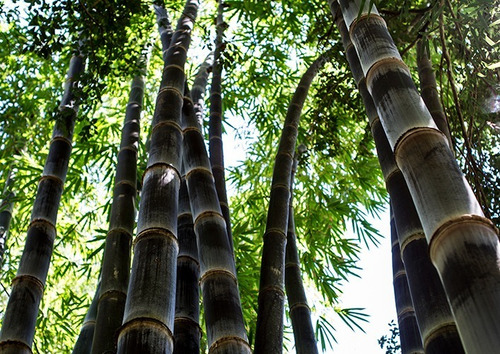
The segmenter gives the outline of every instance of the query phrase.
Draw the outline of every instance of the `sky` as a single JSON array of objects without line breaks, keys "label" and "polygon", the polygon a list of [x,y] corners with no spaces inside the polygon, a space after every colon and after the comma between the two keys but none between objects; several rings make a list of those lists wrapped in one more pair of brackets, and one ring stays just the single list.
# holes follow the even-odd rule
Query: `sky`
[{"label": "sky", "polygon": [[[378,345],[377,339],[390,333],[389,323],[393,320],[397,321],[392,280],[392,263],[390,237],[389,216],[388,210],[382,214],[380,219],[373,219],[369,220],[379,231],[384,236],[378,247],[372,246],[368,249],[363,245],[358,266],[362,269],[358,272],[359,278],[353,276],[342,287],[344,292],[340,300],[341,306],[345,308],[365,308],[364,313],[369,315],[368,322],[362,324],[365,333],[359,330],[353,331],[339,320],[334,325],[336,330],[335,337],[337,341],[332,349],[325,351],[325,353],[346,354],[381,354],[386,352]],[[248,128],[238,119],[231,119],[231,124],[234,128],[226,125],[227,133],[223,136],[225,168],[238,165],[238,161],[243,160],[246,149],[249,143],[237,139],[237,133],[235,129],[240,132]],[[314,303],[314,294],[310,294],[312,299],[309,304]],[[228,186],[229,195],[234,191]],[[290,353],[295,353],[294,348],[290,348]],[[339,316],[331,316],[337,320]]]}]

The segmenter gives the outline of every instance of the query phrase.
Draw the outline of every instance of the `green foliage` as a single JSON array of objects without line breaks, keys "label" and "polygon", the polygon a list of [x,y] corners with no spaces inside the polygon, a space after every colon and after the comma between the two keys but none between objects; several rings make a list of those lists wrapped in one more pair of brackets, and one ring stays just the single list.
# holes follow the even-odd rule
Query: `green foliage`
[{"label": "green foliage", "polygon": [[401,354],[400,346],[399,333],[399,329],[397,325],[394,320],[390,320],[392,321],[388,324],[390,328],[390,335],[383,335],[379,340],[378,338],[378,343],[381,349],[385,349],[387,354]]}]

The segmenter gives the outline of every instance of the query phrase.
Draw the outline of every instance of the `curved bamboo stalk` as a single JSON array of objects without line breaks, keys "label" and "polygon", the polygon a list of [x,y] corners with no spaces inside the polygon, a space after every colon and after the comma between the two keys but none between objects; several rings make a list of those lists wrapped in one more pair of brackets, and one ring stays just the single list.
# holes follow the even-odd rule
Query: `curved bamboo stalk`
[{"label": "curved bamboo stalk", "polygon": [[395,222],[391,206],[391,218],[390,222],[391,232],[392,257],[393,279],[393,283],[398,323],[400,336],[401,350],[401,354],[414,353],[425,353],[423,347],[420,333],[407,279],[407,275],[401,258],[401,254]]},{"label": "curved bamboo stalk", "polygon": [[297,166],[297,157],[295,154],[293,162],[290,181],[290,197],[288,217],[288,223],[285,259],[285,286],[294,336],[296,351],[297,354],[314,354],[318,353],[317,344],[311,318],[311,311],[308,305],[304,287],[302,281],[299,256],[297,246],[294,221],[293,196],[293,191],[294,179]]},{"label": "curved bamboo stalk", "polygon": [[288,223],[288,213],[290,193],[290,178],[300,116],[311,82],[328,58],[327,52],[316,59],[304,73],[293,96],[287,112],[275,162],[267,220],[266,229],[263,238],[263,251],[260,277],[255,348],[255,353],[282,353],[283,343],[284,290],[286,235]]},{"label": "curved bamboo stalk", "polygon": [[201,285],[209,350],[210,354],[235,353],[251,353],[244,324],[236,276],[236,271],[233,254],[230,248],[225,221],[220,208],[208,157],[203,138],[194,111],[193,102],[185,96],[183,108],[185,123],[183,146],[183,155],[189,199],[194,221],[194,229],[197,237],[201,274]]},{"label": "curved bamboo stalk", "polygon": [[51,258],[56,231],[57,214],[64,183],[66,177],[72,145],[72,139],[79,98],[74,96],[73,88],[77,83],[78,78],[84,69],[84,56],[75,54],[71,59],[65,85],[65,91],[59,109],[59,113],[54,126],[52,138],[42,176],[40,179],[31,217],[31,222],[28,229],[25,247],[20,262],[17,274],[13,280],[12,290],[5,313],[0,338],[0,352],[31,353],[31,349],[39,306],[43,292]]},{"label": "curved bamboo stalk", "polygon": [[[432,264],[427,252],[427,245],[418,215],[401,172],[397,166],[392,152],[383,129],[371,96],[367,90],[365,77],[361,68],[358,57],[352,44],[342,16],[337,16],[337,24],[341,33],[349,64],[363,99],[371,126],[380,163],[393,208],[394,217],[404,266],[420,332],[426,353],[441,353],[445,352],[462,353],[463,349],[445,293],[437,272]],[[332,7],[332,12],[336,11],[334,3]]]},{"label": "curved bamboo stalk", "polygon": [[222,213],[226,223],[228,239],[232,251],[233,249],[233,243],[229,208],[226,188],[222,134],[222,120],[223,116],[222,103],[222,71],[223,67],[222,60],[222,56],[225,46],[223,39],[224,30],[227,26],[223,19],[223,14],[224,4],[223,0],[218,0],[218,12],[216,22],[216,31],[215,48],[212,81],[210,93],[210,108],[209,131],[209,152],[211,167],[215,182],[216,189]]},{"label": "curved bamboo stalk", "polygon": [[426,105],[433,119],[440,131],[444,133],[448,141],[450,148],[453,147],[451,136],[447,119],[442,106],[437,88],[436,80],[434,72],[432,68],[432,64],[426,43],[421,39],[417,41],[416,49],[417,47],[417,65],[420,82],[420,89],[422,98]]},{"label": "curved bamboo stalk", "polygon": [[[462,341],[467,352],[474,353],[495,352],[500,344],[500,325],[497,320],[500,315],[500,247],[497,232],[492,223],[482,215],[481,209],[463,176],[449,148],[446,138],[437,128],[418,94],[409,72],[402,60],[387,30],[385,23],[374,8],[368,9],[368,1],[363,11],[359,10],[359,1],[340,1],[344,19],[350,30],[351,39],[358,54],[363,72],[366,77],[367,87],[373,99],[398,166],[401,170],[409,189],[429,244],[430,258],[438,270],[456,321]],[[362,16],[356,19],[360,11]]]},{"label": "curved bamboo stalk", "polygon": [[141,73],[132,80],[129,98],[122,130],[120,149],[117,157],[117,161],[113,192],[113,199],[111,211],[109,228],[106,238],[102,262],[101,279],[101,289],[97,306],[97,313],[92,348],[92,353],[98,354],[106,352],[114,352],[116,348],[116,334],[122,323],[130,270],[131,246],[135,221],[135,197],[137,193],[137,158],[140,133],[140,119],[142,108],[144,89],[143,76],[146,70],[146,57],[140,58]]},{"label": "curved bamboo stalk", "polygon": [[178,22],[177,29],[172,38],[172,44],[168,50],[152,124],[152,135],[148,163],[143,179],[143,186],[134,251],[134,256],[127,295],[123,323],[118,336],[118,353],[145,353],[152,352],[173,353],[173,326],[175,311],[175,291],[176,263],[178,251],[177,232],[178,197],[180,178],[180,157],[182,137],[180,127],[185,75],[183,68],[186,60],[191,34],[199,4],[198,0],[188,0]]},{"label": "curved bamboo stalk", "polygon": [[99,301],[99,296],[101,283],[100,280],[97,286],[95,294],[90,305],[82,325],[79,336],[75,344],[72,354],[90,354],[92,349],[93,340],[95,328],[97,312],[97,305]]},{"label": "curved bamboo stalk", "polygon": [[10,224],[12,216],[13,206],[13,199],[15,198],[15,194],[12,191],[12,183],[11,172],[9,172],[5,183],[4,192],[4,197],[0,204],[0,267],[2,267],[5,250],[7,240],[9,233]]}]

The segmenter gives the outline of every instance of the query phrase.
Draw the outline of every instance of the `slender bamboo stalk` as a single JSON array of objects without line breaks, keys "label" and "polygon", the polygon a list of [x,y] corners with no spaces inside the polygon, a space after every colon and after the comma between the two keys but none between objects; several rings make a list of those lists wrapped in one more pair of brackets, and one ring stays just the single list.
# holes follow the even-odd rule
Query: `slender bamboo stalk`
[{"label": "slender bamboo stalk", "polygon": [[237,282],[234,258],[229,243],[225,221],[222,215],[204,142],[194,111],[193,102],[186,96],[183,107],[185,120],[183,147],[187,186],[198,247],[201,272],[201,285],[209,350],[210,354],[235,353],[251,353],[244,324]]},{"label": "slender bamboo stalk", "polygon": [[117,332],[122,322],[129,278],[130,267],[131,247],[135,221],[135,197],[137,193],[137,157],[140,132],[140,120],[144,91],[144,85],[143,76],[146,70],[146,58],[142,57],[139,64],[142,72],[132,80],[129,98],[122,130],[120,149],[118,153],[109,228],[106,238],[102,262],[101,279],[101,289],[97,306],[97,315],[91,352],[96,354],[116,351],[116,344]]},{"label": "slender bamboo stalk", "polygon": [[413,353],[424,353],[421,337],[411,297],[405,269],[401,258],[401,254],[396,227],[391,206],[391,218],[390,222],[391,230],[392,258],[393,278],[393,282],[395,299],[398,323],[400,335],[401,351],[402,354]]},{"label": "slender bamboo stalk", "polygon": [[51,258],[56,231],[57,214],[64,183],[66,177],[72,145],[72,139],[79,98],[75,97],[73,88],[77,83],[78,78],[84,69],[84,59],[82,55],[75,55],[71,58],[65,85],[65,92],[59,108],[59,113],[55,123],[49,151],[42,175],[40,179],[31,217],[31,222],[28,229],[26,242],[16,277],[14,278],[11,293],[5,313],[0,338],[0,353],[31,353],[31,349],[39,306],[43,292]]},{"label": "slender bamboo stalk", "polygon": [[403,174],[418,212],[429,246],[430,258],[438,270],[456,321],[466,352],[475,353],[495,352],[500,344],[500,325],[497,320],[500,315],[500,247],[497,232],[492,223],[484,217],[480,207],[455,160],[444,135],[438,130],[418,93],[407,68],[403,62],[387,30],[385,23],[374,8],[368,9],[369,3],[360,11],[359,1],[340,1],[344,19],[349,27],[351,39],[356,49],[366,81],[397,163]]},{"label": "slender bamboo stalk", "polygon": [[222,68],[223,70],[222,56],[225,46],[223,39],[224,30],[227,26],[223,19],[223,14],[224,4],[223,0],[218,0],[218,12],[216,22],[216,34],[213,73],[210,94],[210,109],[209,132],[209,148],[210,160],[212,171],[215,181],[215,185],[220,205],[226,224],[230,247],[233,251],[233,244],[230,217],[225,179],[222,133],[222,120],[223,116],[222,103]]},{"label": "slender bamboo stalk", "polygon": [[[352,44],[343,19],[339,14],[337,18],[337,24],[341,33],[346,51],[349,64],[352,70],[366,107],[382,170],[391,199],[396,227],[403,261],[413,304],[422,339],[426,353],[441,353],[445,352],[462,353],[463,349],[445,293],[437,272],[432,264],[427,252],[427,244],[418,215],[401,172],[397,166],[393,154],[382,126],[372,99],[367,90],[365,77],[361,68],[358,57]],[[332,3],[332,11],[336,11],[335,4]]]},{"label": "slender bamboo stalk", "polygon": [[206,90],[206,86],[208,82],[208,78],[210,73],[213,69],[213,63],[214,57],[213,53],[210,53],[200,67],[193,83],[190,94],[192,100],[194,104],[194,109],[197,120],[200,127],[203,127],[204,113],[204,97]]},{"label": "slender bamboo stalk", "polygon": [[97,305],[99,301],[99,296],[101,284],[101,281],[99,281],[97,286],[96,291],[83,322],[80,332],[79,336],[76,342],[72,354],[91,354],[93,340],[96,321],[97,311]]},{"label": "slender bamboo stalk", "polygon": [[3,194],[4,198],[0,204],[0,268],[2,267],[3,261],[7,239],[9,234],[10,222],[11,222],[13,207],[13,199],[15,198],[15,194],[12,191],[12,183],[11,172],[9,172],[6,180]]},{"label": "slender bamboo stalk", "polygon": [[178,248],[177,233],[178,197],[180,178],[180,159],[182,136],[180,125],[185,76],[183,68],[186,60],[191,34],[199,4],[198,0],[188,0],[172,38],[172,44],[167,52],[166,60],[152,124],[152,135],[147,168],[144,174],[142,195],[134,251],[134,256],[127,295],[123,323],[118,336],[118,353],[148,353],[152,352],[173,353],[173,328],[175,309],[175,290]]},{"label": "slender bamboo stalk", "polygon": [[291,321],[294,335],[296,351],[297,354],[314,354],[318,353],[317,344],[311,319],[311,311],[308,305],[301,274],[300,265],[295,232],[293,201],[293,191],[294,179],[297,166],[297,155],[294,156],[290,181],[290,197],[288,219],[287,241],[286,245],[285,264],[285,285]]},{"label": "slender bamboo stalk", "polygon": [[426,43],[423,39],[417,41],[416,49],[417,47],[417,65],[420,82],[420,89],[422,98],[426,105],[433,119],[440,131],[444,133],[448,140],[449,146],[452,147],[453,145],[447,119],[442,106],[437,89],[436,78],[433,70],[429,52]]},{"label": "slender bamboo stalk", "polygon": [[263,237],[263,249],[258,300],[258,311],[255,347],[255,353],[282,353],[284,301],[285,256],[288,220],[288,213],[290,193],[290,178],[299,122],[302,108],[312,81],[317,73],[328,59],[328,52],[317,58],[303,75],[289,105],[282,132],[274,167],[269,208],[265,233]]}]

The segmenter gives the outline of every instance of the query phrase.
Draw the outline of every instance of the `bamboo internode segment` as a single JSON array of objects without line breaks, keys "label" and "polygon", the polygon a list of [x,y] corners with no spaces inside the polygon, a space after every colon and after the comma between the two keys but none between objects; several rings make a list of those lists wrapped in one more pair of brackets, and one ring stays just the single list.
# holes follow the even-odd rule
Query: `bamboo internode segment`
[{"label": "bamboo internode segment", "polygon": [[26,242],[4,316],[2,328],[0,335],[0,350],[5,353],[30,352],[40,303],[49,267],[56,232],[55,228],[59,204],[68,167],[72,139],[78,106],[78,100],[75,96],[73,87],[77,85],[78,79],[84,68],[84,58],[80,55],[75,55],[71,59],[65,84],[65,91],[59,109],[59,116],[55,123],[46,163],[39,184],[32,212],[30,225],[27,234]]},{"label": "bamboo internode segment", "polygon": [[[392,51],[395,46],[385,26],[378,17],[367,14],[353,22],[352,14],[359,11],[360,0],[352,1],[339,1],[345,18],[350,25],[351,38],[359,55],[368,86],[391,146],[395,153],[396,161],[404,176],[422,223],[427,239],[431,244],[431,259],[439,272],[466,351],[472,353],[483,353],[496,352],[500,344],[500,323],[496,320],[500,315],[500,245],[495,229],[484,219],[479,205],[458,166],[443,134],[437,130],[430,114],[418,94],[407,68]],[[445,229],[446,237],[436,232],[451,220],[460,220],[467,215],[477,216],[463,222],[452,221]],[[432,245],[436,236],[440,240]]]},{"label": "bamboo internode segment", "polygon": [[99,301],[99,297],[101,282],[99,281],[93,298],[83,322],[78,338],[73,349],[72,354],[87,354],[91,352],[96,321],[97,311],[97,306]]}]

